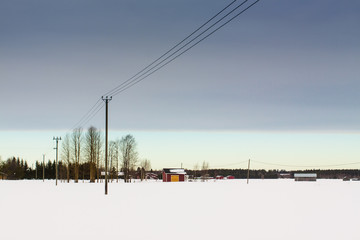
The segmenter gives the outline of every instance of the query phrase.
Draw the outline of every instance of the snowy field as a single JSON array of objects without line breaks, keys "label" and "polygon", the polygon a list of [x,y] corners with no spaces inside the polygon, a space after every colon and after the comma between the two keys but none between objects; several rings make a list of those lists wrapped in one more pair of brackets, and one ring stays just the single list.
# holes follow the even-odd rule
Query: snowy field
[{"label": "snowy field", "polygon": [[315,182],[294,182],[294,180],[253,180],[247,185],[245,180],[214,180],[207,182],[165,183],[161,182],[109,183],[109,195],[104,196],[104,184],[77,183],[59,183],[57,187],[53,181],[0,181],[0,239],[127,239],[242,239],[246,240],[253,239],[324,239],[329,240],[360,239],[360,182],[344,182],[340,180],[319,180]]}]

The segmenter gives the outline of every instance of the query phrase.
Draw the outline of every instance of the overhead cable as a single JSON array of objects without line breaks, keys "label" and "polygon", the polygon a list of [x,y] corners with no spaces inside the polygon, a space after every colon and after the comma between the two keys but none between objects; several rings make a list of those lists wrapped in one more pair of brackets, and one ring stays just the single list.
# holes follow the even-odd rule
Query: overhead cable
[{"label": "overhead cable", "polygon": [[[232,10],[224,16],[218,20],[206,29],[193,38],[181,47],[165,58],[153,66],[149,69],[130,81],[129,81],[118,86],[111,91],[112,96],[118,95],[120,93],[135,85],[167,65],[191,49],[223,27],[245,12],[247,10],[257,3],[260,0],[255,1],[237,14],[226,21],[209,33],[196,42],[192,43],[198,38],[214,27],[231,14],[236,10],[245,4],[249,0],[245,0]],[[186,47],[191,44],[188,48],[184,49]]]},{"label": "overhead cable", "polygon": [[[104,94],[105,95],[110,95],[119,88],[138,76],[157,62],[164,57],[183,43],[196,33],[214,19],[227,9],[237,1],[238,0],[233,0],[233,1],[212,17],[194,31],[178,43],[163,54],[155,60],[153,61],[145,67],[130,78],[125,81],[118,86]],[[246,0],[242,3],[244,3],[249,0]]]}]

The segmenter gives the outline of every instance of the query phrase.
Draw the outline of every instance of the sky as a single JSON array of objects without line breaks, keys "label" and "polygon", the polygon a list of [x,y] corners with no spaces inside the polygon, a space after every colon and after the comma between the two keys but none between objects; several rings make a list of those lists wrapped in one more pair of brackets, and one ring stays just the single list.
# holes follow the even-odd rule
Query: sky
[{"label": "sky", "polygon": [[[178,166],[182,163],[190,168],[198,162],[207,161],[214,167],[246,162],[249,158],[263,162],[297,166],[312,166],[335,165],[359,161],[360,113],[358,109],[360,84],[360,27],[360,3],[356,1],[296,1],[274,0],[259,2],[243,14],[170,64],[131,88],[115,96],[109,104],[109,139],[115,139],[129,133],[137,137],[140,157],[150,159],[154,168]],[[3,160],[14,155],[32,161],[39,160],[45,152],[50,157],[55,157],[53,136],[63,136],[75,126],[101,96],[135,74],[188,35],[231,1],[184,0],[126,1],[104,1],[2,0],[0,4],[0,97],[0,155]],[[82,127],[86,129],[91,125],[104,129],[104,109]],[[258,164],[259,169],[274,166]],[[360,164],[345,167],[360,168]]]}]

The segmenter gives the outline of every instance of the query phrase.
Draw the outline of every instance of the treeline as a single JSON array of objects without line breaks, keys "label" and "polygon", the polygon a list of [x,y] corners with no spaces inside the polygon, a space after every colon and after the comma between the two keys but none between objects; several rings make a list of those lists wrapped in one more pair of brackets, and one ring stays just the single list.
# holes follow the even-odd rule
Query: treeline
[{"label": "treeline", "polygon": [[[216,178],[216,176],[220,175],[224,177],[231,176],[233,176],[238,179],[242,179],[247,178],[248,170],[246,169],[207,169],[205,173],[204,170],[186,170],[187,174],[195,178],[202,177],[206,176],[212,178]],[[278,176],[279,170],[250,170],[249,173],[250,178],[259,179],[263,178],[270,179],[274,179],[278,178]]]},{"label": "treeline", "polygon": [[[58,179],[66,179],[68,183],[72,179],[77,182],[81,179],[90,179],[90,183],[101,180],[101,173],[105,171],[105,161],[104,140],[101,131],[91,125],[85,133],[82,128],[75,128],[71,134],[66,134],[64,138],[60,138],[61,146],[59,150],[60,157],[58,163]],[[120,139],[109,141],[107,159],[107,167],[110,178],[117,178],[119,171],[123,173],[124,182],[130,182],[130,179],[138,175],[143,181],[147,171],[150,171],[151,167],[150,161],[146,159],[139,160],[137,149],[137,143],[135,139],[132,135],[128,134]],[[56,166],[55,162],[48,161],[47,163],[37,162],[34,168],[30,168],[27,162],[18,158],[12,158],[0,163],[0,173],[1,179],[7,178],[8,179],[42,179],[42,173],[44,168],[45,179],[52,179],[56,178]]]},{"label": "treeline", "polygon": [[[41,162],[36,162],[35,166],[30,167],[27,161],[19,158],[12,157],[0,163],[0,173],[6,176],[6,178],[10,180],[31,179],[43,179],[43,170],[45,179],[56,179],[56,165],[55,161],[47,161],[45,165]],[[258,170],[250,170],[249,174],[251,179],[272,179],[293,177],[294,173],[316,173],[318,178],[327,179],[358,178],[360,178],[360,170],[356,169],[332,169],[327,170],[313,169],[292,171],[280,170],[276,169],[272,170],[267,170],[262,169]],[[246,169],[207,169],[205,173],[203,170],[197,170],[185,169],[188,175],[194,178],[202,177],[206,174],[207,177],[214,178],[219,175],[226,177],[229,176],[233,176],[237,179],[246,179],[248,170]],[[69,179],[75,179],[75,163],[70,163],[67,165],[60,161],[58,165],[58,178],[66,180],[69,176]],[[90,162],[84,162],[78,164],[78,179],[91,180],[90,167]],[[138,167],[131,172],[130,178],[143,178],[144,171],[142,167]],[[112,167],[109,171],[109,179],[116,179],[118,175],[116,167]],[[162,177],[162,170],[157,170],[153,171],[152,169],[148,171],[157,175],[160,180]],[[100,172],[104,171],[103,167],[98,169]]]},{"label": "treeline", "polygon": [[[12,157],[3,162],[0,162],[0,174],[2,174],[4,179],[14,180],[33,179],[43,179],[43,177],[46,179],[56,179],[56,161],[48,161],[44,164],[41,162],[37,162],[34,166],[30,167],[27,161],[19,158]],[[67,180],[67,178],[71,179],[75,179],[75,164],[70,163],[68,166],[61,161],[58,164],[58,179]],[[78,179],[90,180],[90,162],[79,163],[78,172]],[[136,178],[144,178],[144,168],[139,167],[135,170],[134,170],[131,177]],[[118,175],[114,166],[109,171],[109,179],[116,179]],[[99,171],[104,171],[102,166]],[[69,171],[69,176],[67,175]],[[123,176],[120,178],[124,178]]]},{"label": "treeline", "polygon": [[33,171],[29,166],[27,162],[22,159],[13,157],[3,162],[0,162],[0,174],[1,174],[3,178],[10,179],[30,179],[34,178]]},{"label": "treeline", "polygon": [[[4,178],[11,180],[34,179],[43,179],[43,177],[46,179],[56,179],[56,161],[48,161],[44,164],[37,161],[34,167],[30,167],[27,161],[19,158],[12,157],[3,162],[0,163],[0,170],[1,174],[5,176]],[[90,179],[90,175],[89,171],[90,171],[89,163],[81,163],[79,169],[81,174],[80,178]],[[58,179],[66,179],[67,175],[67,166],[60,161],[58,164]],[[74,173],[73,168],[74,170],[73,164],[70,164],[70,171],[72,179],[74,179]]]},{"label": "treeline", "polygon": [[[291,171],[281,170],[276,169],[272,170],[267,170],[261,169],[259,170],[250,170],[249,174],[250,178],[255,179],[268,179],[285,178],[289,177],[293,179],[294,173],[316,173],[318,178],[329,179],[341,179],[346,177],[349,178],[360,178],[360,169],[330,169],[326,170],[318,169],[312,169]],[[243,179],[247,178],[248,169],[209,169],[205,171],[208,174],[208,177],[215,178],[220,175],[225,177],[231,175],[238,179]],[[187,174],[192,176],[196,178],[197,177],[201,177],[204,175],[204,171],[200,170],[196,171],[187,169],[189,170],[186,170]]]}]

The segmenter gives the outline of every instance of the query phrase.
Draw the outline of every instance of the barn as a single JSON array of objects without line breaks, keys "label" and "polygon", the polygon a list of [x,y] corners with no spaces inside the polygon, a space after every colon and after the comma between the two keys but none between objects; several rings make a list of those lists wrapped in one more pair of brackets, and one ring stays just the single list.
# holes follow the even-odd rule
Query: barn
[{"label": "barn", "polygon": [[180,168],[164,168],[162,173],[163,181],[164,182],[183,182],[185,181],[185,177],[186,173],[184,169]]},{"label": "barn", "polygon": [[316,181],[317,177],[317,174],[315,173],[294,173],[294,177],[295,181]]}]

